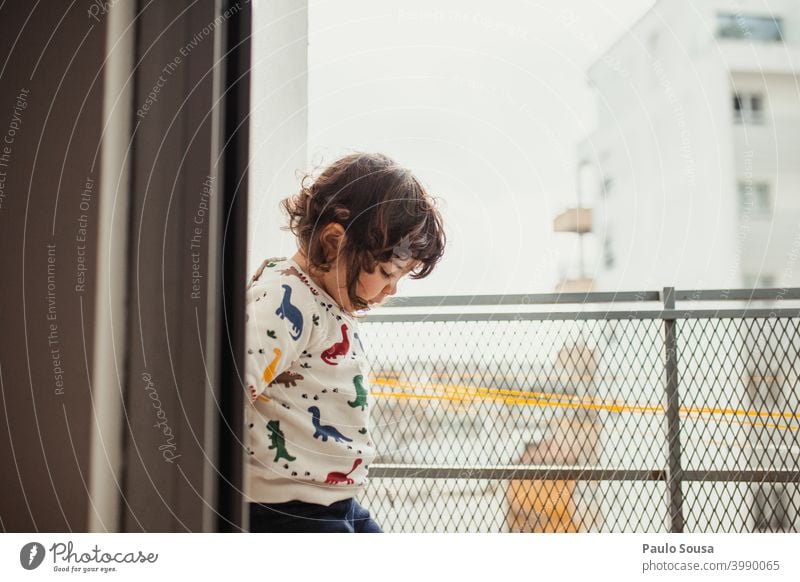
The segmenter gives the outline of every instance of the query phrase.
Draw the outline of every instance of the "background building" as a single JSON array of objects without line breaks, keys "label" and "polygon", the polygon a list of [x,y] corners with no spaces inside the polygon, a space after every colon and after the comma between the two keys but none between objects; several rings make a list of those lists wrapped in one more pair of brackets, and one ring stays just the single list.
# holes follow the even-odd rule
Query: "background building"
[{"label": "background building", "polygon": [[[800,283],[800,270],[796,264],[800,249],[800,109],[797,72],[800,67],[800,4],[792,1],[659,1],[589,69],[588,76],[596,94],[597,127],[578,147],[578,195],[573,208],[556,218],[555,229],[575,231],[588,224],[593,233],[584,251],[594,290],[624,290],[673,286],[680,288],[710,288],[791,286]],[[565,278],[576,279],[580,266],[573,264]]]},{"label": "background building", "polygon": [[[564,267],[559,291],[608,291],[675,288],[787,287],[800,285],[800,249],[800,175],[800,3],[788,1],[704,1],[672,0],[658,2],[587,71],[596,95],[597,127],[578,147],[577,193],[573,202],[554,221],[554,231],[581,236],[580,259]],[[728,320],[715,329],[680,324],[681,423],[684,469],[757,470],[799,450],[796,436],[779,423],[761,420],[783,406],[797,409],[796,372],[787,364],[799,351],[794,335],[769,318],[757,325]],[[730,489],[686,487],[687,504],[702,506],[692,527],[706,528],[714,521],[735,529],[787,530],[796,519],[798,499],[777,483]],[[642,362],[636,357],[616,360],[614,354],[636,351],[636,328],[623,326],[599,353],[601,376],[635,377]],[[613,423],[604,422],[601,437],[601,464],[661,464],[665,460],[626,447],[618,458],[612,444],[624,437]],[[725,420],[725,438],[715,439],[712,421],[695,411],[716,407],[739,408],[740,416]],[[610,391],[629,400],[648,399],[648,385],[613,384]],[[750,507],[749,515],[724,516],[727,506],[742,503]],[[627,510],[608,495],[603,511],[608,515]],[[659,433],[658,420],[650,418],[651,432]]]}]

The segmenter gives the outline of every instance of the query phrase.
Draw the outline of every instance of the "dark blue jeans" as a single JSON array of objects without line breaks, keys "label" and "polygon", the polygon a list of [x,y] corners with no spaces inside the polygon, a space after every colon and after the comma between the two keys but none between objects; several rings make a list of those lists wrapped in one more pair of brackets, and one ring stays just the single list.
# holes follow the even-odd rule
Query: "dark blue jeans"
[{"label": "dark blue jeans", "polygon": [[381,528],[370,516],[369,512],[353,498],[335,502],[329,506],[294,500],[288,502],[271,504],[249,503],[250,525],[250,532],[257,533],[271,532],[276,533],[299,533],[303,532],[334,533],[383,533]]}]

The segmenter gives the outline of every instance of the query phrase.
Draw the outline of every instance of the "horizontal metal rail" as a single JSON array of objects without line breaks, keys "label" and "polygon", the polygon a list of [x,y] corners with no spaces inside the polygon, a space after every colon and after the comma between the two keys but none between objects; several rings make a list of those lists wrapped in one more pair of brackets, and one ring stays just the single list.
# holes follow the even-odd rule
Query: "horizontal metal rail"
[{"label": "horizontal metal rail", "polygon": [[[467,479],[512,480],[529,480],[620,481],[667,481],[667,469],[622,469],[569,466],[516,465],[496,466],[450,466],[398,464],[371,464],[370,469],[370,478]],[[728,470],[683,470],[682,481],[706,482],[711,481],[753,483],[800,483],[800,471],[764,470],[744,470],[740,471]]]},{"label": "horizontal metal rail", "polygon": [[800,288],[767,288],[763,289],[699,290],[681,290],[675,292],[675,301],[742,301],[761,300],[770,301],[793,300],[800,300]]},{"label": "horizontal metal rail", "polygon": [[[385,302],[384,307],[441,307],[464,306],[515,305],[580,304],[593,303],[625,303],[658,302],[663,300],[661,291],[632,291],[628,292],[591,292],[567,293],[466,295],[393,297]],[[800,300],[800,288],[741,289],[691,290],[675,290],[675,301],[775,301]]]},{"label": "horizontal metal rail", "polygon": [[515,305],[574,304],[578,303],[647,302],[659,301],[660,295],[658,291],[646,292],[599,292],[522,294],[466,295],[393,297],[385,302],[385,307],[468,306]]},{"label": "horizontal metal rail", "polygon": [[360,321],[373,323],[388,322],[445,322],[492,321],[563,321],[574,320],[578,321],[595,320],[655,320],[694,319],[793,318],[800,317],[800,308],[745,308],[747,309],[693,310],[688,309],[632,311],[624,310],[606,311],[564,312],[560,311],[497,313],[420,313],[373,314],[362,317]]}]

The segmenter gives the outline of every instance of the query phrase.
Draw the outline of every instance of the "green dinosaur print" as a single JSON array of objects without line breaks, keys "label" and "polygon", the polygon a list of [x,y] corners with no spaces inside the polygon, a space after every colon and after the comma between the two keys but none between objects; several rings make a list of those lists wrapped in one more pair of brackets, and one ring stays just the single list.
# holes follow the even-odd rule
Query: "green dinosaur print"
[{"label": "green dinosaur print", "polygon": [[356,397],[355,401],[348,401],[348,405],[354,408],[360,407],[362,411],[368,405],[367,400],[368,391],[363,386],[363,375],[356,375],[353,379],[356,391]]},{"label": "green dinosaur print", "polygon": [[271,420],[266,425],[272,444],[268,449],[276,449],[276,454],[274,460],[276,463],[281,457],[289,461],[293,461],[297,459],[289,454],[285,446],[285,438],[279,426],[279,421],[275,420]]}]

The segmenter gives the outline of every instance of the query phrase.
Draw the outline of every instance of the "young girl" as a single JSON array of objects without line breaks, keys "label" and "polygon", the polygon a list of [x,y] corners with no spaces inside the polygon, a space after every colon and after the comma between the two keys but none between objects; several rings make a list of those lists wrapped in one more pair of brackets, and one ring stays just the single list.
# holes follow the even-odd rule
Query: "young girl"
[{"label": "young girl", "polygon": [[247,291],[245,381],[251,397],[245,414],[247,451],[245,497],[249,502],[250,532],[382,532],[380,528],[354,497],[365,488],[370,463],[376,454],[368,415],[373,407],[365,347],[359,333],[357,317],[395,293],[398,281],[408,273],[413,280],[428,276],[442,256],[446,242],[440,213],[420,183],[408,170],[381,154],[354,154],[342,158],[324,170],[309,187],[304,179],[300,193],[283,201],[299,250],[290,258],[267,258],[253,277]]}]

